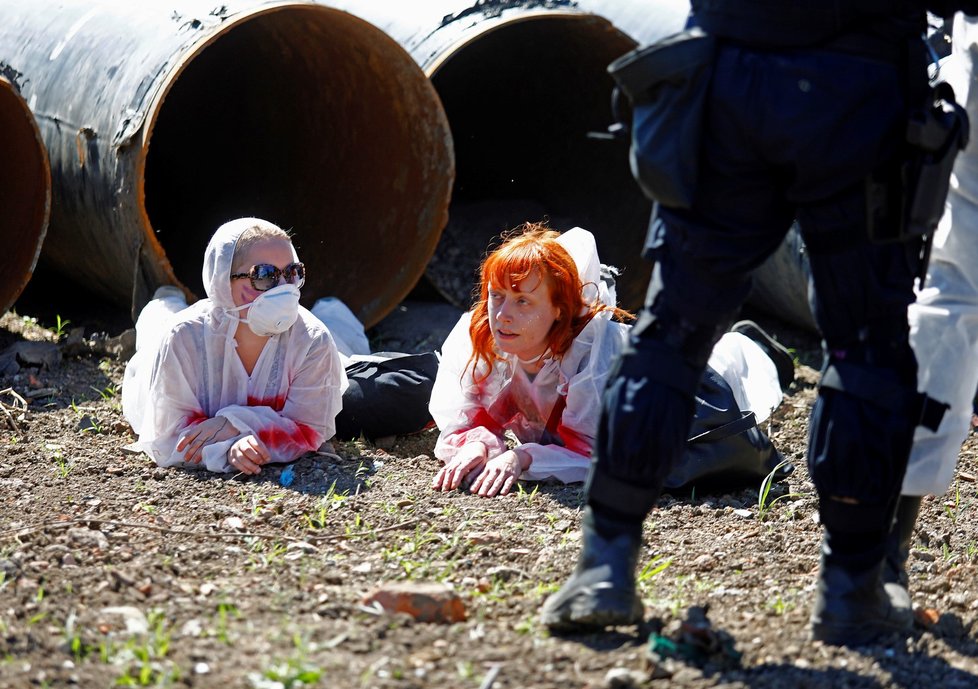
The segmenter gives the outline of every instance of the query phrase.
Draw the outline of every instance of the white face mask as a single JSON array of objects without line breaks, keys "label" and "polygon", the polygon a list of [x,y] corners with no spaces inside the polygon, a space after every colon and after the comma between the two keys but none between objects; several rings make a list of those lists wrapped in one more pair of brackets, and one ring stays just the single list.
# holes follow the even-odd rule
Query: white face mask
[{"label": "white face mask", "polygon": [[[251,303],[230,309],[225,309],[225,313],[236,320],[247,324],[256,335],[263,336],[272,336],[286,331],[294,324],[298,317],[300,291],[298,287],[292,284],[282,284],[263,292]],[[239,318],[233,314],[247,308],[248,312],[247,318]]]}]

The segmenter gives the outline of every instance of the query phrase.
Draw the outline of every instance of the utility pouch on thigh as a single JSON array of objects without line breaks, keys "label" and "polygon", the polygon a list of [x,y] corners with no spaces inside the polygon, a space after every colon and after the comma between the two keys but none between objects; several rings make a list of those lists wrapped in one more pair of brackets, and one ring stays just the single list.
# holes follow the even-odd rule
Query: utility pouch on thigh
[{"label": "utility pouch on thigh", "polygon": [[667,37],[658,43],[629,52],[609,65],[608,72],[618,84],[617,93],[623,93],[632,102],[632,124],[630,130],[630,162],[633,175],[647,197],[668,207],[687,208],[691,205],[695,188],[705,99],[709,88],[715,50],[715,39],[697,27]]},{"label": "utility pouch on thigh", "polygon": [[899,168],[899,178],[887,180],[870,178],[867,188],[867,225],[870,238],[878,242],[906,241],[912,238],[930,234],[935,230],[944,210],[953,164],[958,153],[968,142],[969,125],[967,113],[955,100],[952,86],[942,81],[930,89],[926,105],[912,113],[907,125],[906,136],[909,156]]}]

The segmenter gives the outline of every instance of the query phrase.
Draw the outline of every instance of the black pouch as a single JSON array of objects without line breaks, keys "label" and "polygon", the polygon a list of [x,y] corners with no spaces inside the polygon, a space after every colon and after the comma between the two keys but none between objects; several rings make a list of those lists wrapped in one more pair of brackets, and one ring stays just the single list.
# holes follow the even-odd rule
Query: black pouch
[{"label": "black pouch", "polygon": [[692,204],[696,181],[705,100],[709,88],[715,50],[715,39],[697,26],[623,55],[608,66],[608,71],[618,85],[617,90],[627,96],[632,104],[632,124],[630,128],[630,162],[633,175],[647,197],[668,207],[687,208]]},{"label": "black pouch", "polygon": [[790,463],[784,463],[781,455],[757,423],[753,412],[745,412],[740,409],[729,385],[716,371],[707,367],[696,394],[696,413],[684,453],[665,481],[664,488],[668,490],[688,490],[695,487],[697,492],[730,491],[758,481],[777,469],[774,480],[782,480],[795,469]]},{"label": "black pouch", "polygon": [[438,359],[433,352],[414,355],[398,355],[379,361],[356,361],[346,368],[349,385],[343,396],[341,412],[336,416],[336,436],[342,439],[355,439],[362,435],[372,440],[378,437],[413,433],[424,429],[432,420],[428,409],[431,393],[438,368]]},{"label": "black pouch", "polygon": [[968,142],[969,126],[967,113],[955,100],[953,88],[944,81],[928,90],[928,98],[925,106],[911,113],[906,132],[908,151],[907,158],[889,179],[874,176],[869,179],[867,189],[867,226],[870,239],[877,242],[901,242],[932,233],[943,215],[954,161],[958,153]]}]

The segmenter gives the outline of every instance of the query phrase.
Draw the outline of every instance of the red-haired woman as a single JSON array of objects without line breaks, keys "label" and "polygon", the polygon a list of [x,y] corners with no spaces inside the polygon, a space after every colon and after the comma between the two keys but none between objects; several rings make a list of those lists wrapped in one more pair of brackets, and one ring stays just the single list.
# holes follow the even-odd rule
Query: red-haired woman
[{"label": "red-haired woman", "polygon": [[[431,483],[435,490],[453,490],[471,480],[471,491],[485,497],[508,494],[517,479],[538,480],[552,478],[568,483],[585,480],[600,415],[601,396],[611,368],[627,341],[631,314],[616,307],[613,280],[603,280],[595,242],[590,232],[577,227],[562,234],[528,222],[487,257],[482,265],[479,297],[471,311],[463,315],[444,343],[429,409],[440,431],[434,453],[444,464]],[[727,382],[740,409],[754,410],[761,421],[777,406],[793,372],[783,372],[781,381],[770,355],[745,334],[727,333],[715,349],[710,363]],[[515,448],[509,449],[506,435],[516,436]]]},{"label": "red-haired woman", "polygon": [[[521,233],[510,237],[482,263],[480,296],[471,312],[464,314],[444,344],[429,409],[441,432],[434,454],[446,464],[433,479],[434,489],[455,490],[468,476],[478,474],[470,489],[482,496],[506,495],[520,476],[533,481],[551,477],[567,482],[585,480],[599,409],[600,394],[612,362],[626,341],[627,328],[621,321],[631,315],[615,307],[615,296],[602,279],[593,235],[578,227],[561,235],[540,225],[526,224]],[[507,449],[507,430],[521,442],[514,450]]]}]

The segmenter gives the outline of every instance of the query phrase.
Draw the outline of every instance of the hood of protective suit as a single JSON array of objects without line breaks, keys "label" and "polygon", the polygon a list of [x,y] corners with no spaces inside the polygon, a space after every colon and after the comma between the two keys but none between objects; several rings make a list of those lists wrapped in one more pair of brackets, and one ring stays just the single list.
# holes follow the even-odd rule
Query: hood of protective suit
[{"label": "hood of protective suit", "polygon": [[612,307],[616,306],[616,295],[613,282],[610,286],[601,276],[601,263],[599,258],[595,239],[592,233],[580,227],[575,227],[564,232],[558,237],[557,241],[570,255],[577,267],[580,279],[584,288],[583,293],[585,304],[589,304],[596,301]]},{"label": "hood of protective suit", "polygon": [[[278,228],[274,224],[258,218],[247,217],[230,221],[220,226],[210,240],[206,249],[202,270],[202,280],[207,296],[215,306],[224,309],[235,308],[231,291],[230,278],[235,247],[238,239],[248,229],[254,227]],[[293,261],[298,261],[298,257],[293,246],[292,249]]]}]

